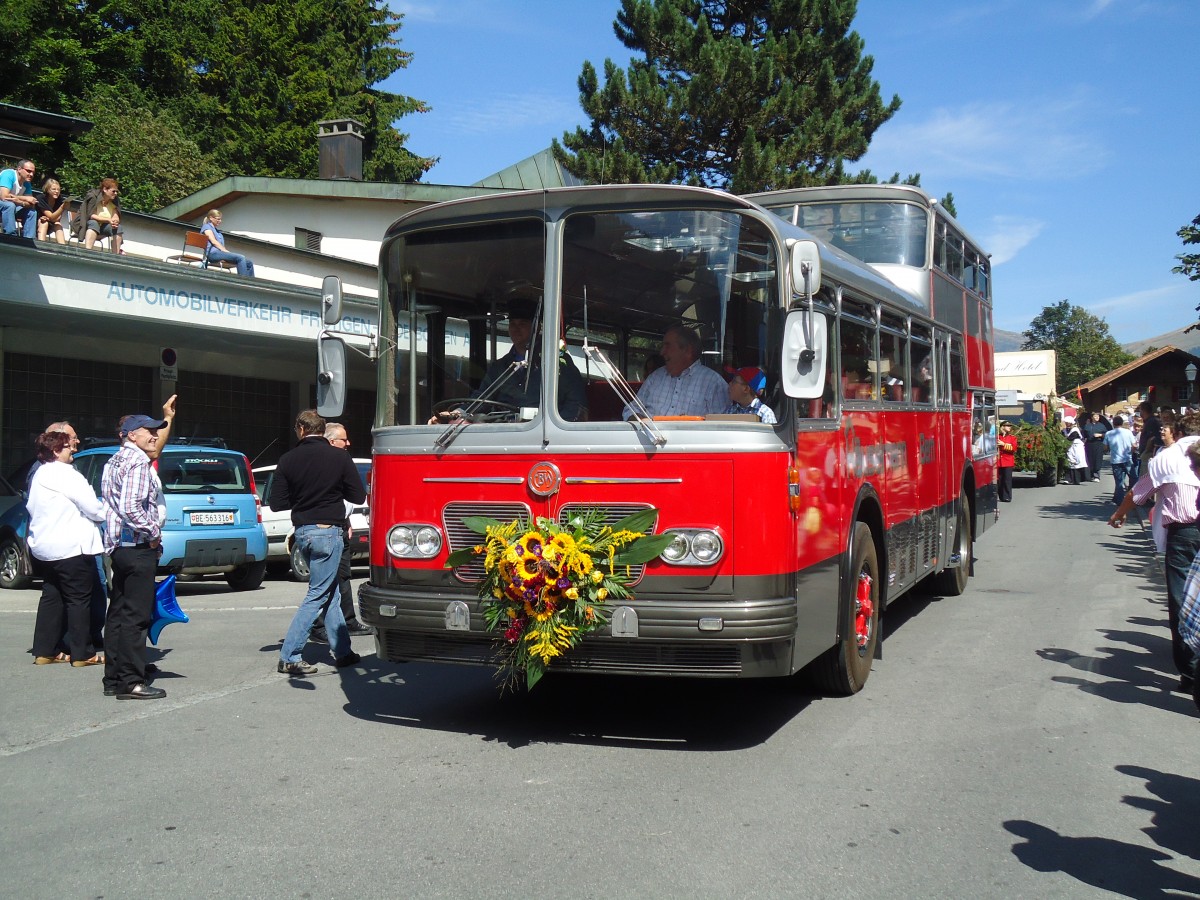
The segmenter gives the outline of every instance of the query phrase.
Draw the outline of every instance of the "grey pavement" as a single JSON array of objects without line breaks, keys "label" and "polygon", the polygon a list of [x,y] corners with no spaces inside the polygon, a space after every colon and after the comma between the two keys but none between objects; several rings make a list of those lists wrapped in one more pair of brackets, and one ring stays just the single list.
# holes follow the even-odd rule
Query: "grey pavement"
[{"label": "grey pavement", "polygon": [[[0,896],[43,897],[902,897],[1164,897],[1200,895],[1200,781],[1193,749],[1198,717],[1189,697],[1173,691],[1162,584],[1147,533],[1135,523],[1118,532],[1106,526],[1112,480],[1039,489],[1018,476],[1014,501],[976,545],[975,576],[962,598],[906,597],[887,611],[882,649],[865,690],[853,698],[822,697],[798,683],[549,677],[530,696],[501,695],[489,670],[379,663],[369,638],[354,638],[362,665],[301,680],[274,674],[279,644],[303,588],[273,579],[258,591],[234,595],[217,580],[180,585],[179,600],[193,621],[166,628],[155,651],[167,700],[125,703],[101,696],[99,670],[30,664],[36,591],[0,592],[0,873]],[[311,660],[330,663],[327,648],[309,646]]]}]

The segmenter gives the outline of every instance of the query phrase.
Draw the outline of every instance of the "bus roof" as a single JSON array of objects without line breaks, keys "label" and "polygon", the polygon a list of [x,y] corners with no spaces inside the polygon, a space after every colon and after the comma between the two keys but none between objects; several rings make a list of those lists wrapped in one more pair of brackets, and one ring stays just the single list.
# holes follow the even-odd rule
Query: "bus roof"
[{"label": "bus roof", "polygon": [[[559,211],[568,208],[573,212],[636,210],[649,205],[661,208],[698,208],[753,213],[785,239],[815,240],[820,250],[823,271],[831,278],[868,296],[887,301],[894,307],[929,318],[930,310],[920,298],[898,287],[871,266],[778,217],[752,199],[712,189],[677,185],[586,185],[484,195],[441,202],[408,212],[389,227],[381,253],[386,254],[386,240],[413,228],[443,227],[484,217],[539,213],[556,218]],[[772,197],[792,192],[777,192],[756,197]],[[928,198],[921,190],[912,188],[919,194]]]},{"label": "bus roof", "polygon": [[939,202],[920,187],[904,184],[850,184],[786,189],[745,194],[746,199],[768,208],[774,208],[788,205],[826,202],[840,200],[911,202],[929,210],[940,209],[943,217],[969,242],[982,251],[982,244],[971,235]]}]

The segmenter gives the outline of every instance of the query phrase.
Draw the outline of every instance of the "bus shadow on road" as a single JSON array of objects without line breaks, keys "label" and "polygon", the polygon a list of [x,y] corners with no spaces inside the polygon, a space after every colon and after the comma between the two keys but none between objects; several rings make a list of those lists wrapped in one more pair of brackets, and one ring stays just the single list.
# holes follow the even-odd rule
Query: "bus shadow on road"
[{"label": "bus shadow on road", "polygon": [[820,695],[791,679],[740,681],[692,679],[663,679],[565,674],[547,676],[532,690],[503,690],[490,669],[415,663],[400,665],[382,662],[365,657],[356,674],[343,673],[342,686],[347,699],[346,713],[368,721],[467,734],[515,748],[539,744],[580,744],[666,750],[734,751],[763,744]]}]

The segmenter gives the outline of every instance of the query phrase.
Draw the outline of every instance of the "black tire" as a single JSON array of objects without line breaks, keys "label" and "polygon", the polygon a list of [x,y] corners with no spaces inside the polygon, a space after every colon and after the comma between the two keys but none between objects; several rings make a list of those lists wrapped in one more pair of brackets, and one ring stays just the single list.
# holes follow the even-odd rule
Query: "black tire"
[{"label": "black tire", "polygon": [[265,577],[267,565],[265,561],[247,563],[237,567],[226,574],[225,578],[230,587],[235,591],[246,591],[258,589]]},{"label": "black tire", "polygon": [[0,588],[17,590],[28,588],[32,582],[28,561],[23,548],[18,540],[13,537],[6,537],[0,543]]},{"label": "black tire", "polygon": [[290,552],[292,577],[297,581],[308,582],[310,573],[308,563],[299,550],[298,544],[294,540]]},{"label": "black tire", "polygon": [[943,569],[932,577],[932,587],[937,594],[944,596],[960,596],[966,589],[972,568],[973,540],[967,498],[965,494],[960,496],[953,548],[953,552],[960,556],[960,563],[956,567]]},{"label": "black tire", "polygon": [[[879,635],[881,598],[878,559],[872,533],[867,525],[858,521],[854,527],[849,551],[850,564],[840,597],[841,635],[839,643],[813,662],[811,669],[812,680],[823,690],[833,694],[847,696],[858,692],[864,686],[871,671]],[[863,574],[869,579],[870,611],[859,624],[858,585]]]}]

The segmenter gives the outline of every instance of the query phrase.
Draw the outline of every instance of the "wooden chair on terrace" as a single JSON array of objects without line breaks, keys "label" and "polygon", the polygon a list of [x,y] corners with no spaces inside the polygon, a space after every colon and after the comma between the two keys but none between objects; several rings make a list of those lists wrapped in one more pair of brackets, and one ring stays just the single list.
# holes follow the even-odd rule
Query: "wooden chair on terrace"
[{"label": "wooden chair on terrace", "polygon": [[236,264],[226,261],[220,262],[208,260],[206,252],[208,247],[208,238],[200,231],[190,231],[185,234],[184,244],[180,253],[168,256],[164,261],[175,262],[186,265],[198,264],[203,268],[215,268],[225,272],[236,270]]}]

